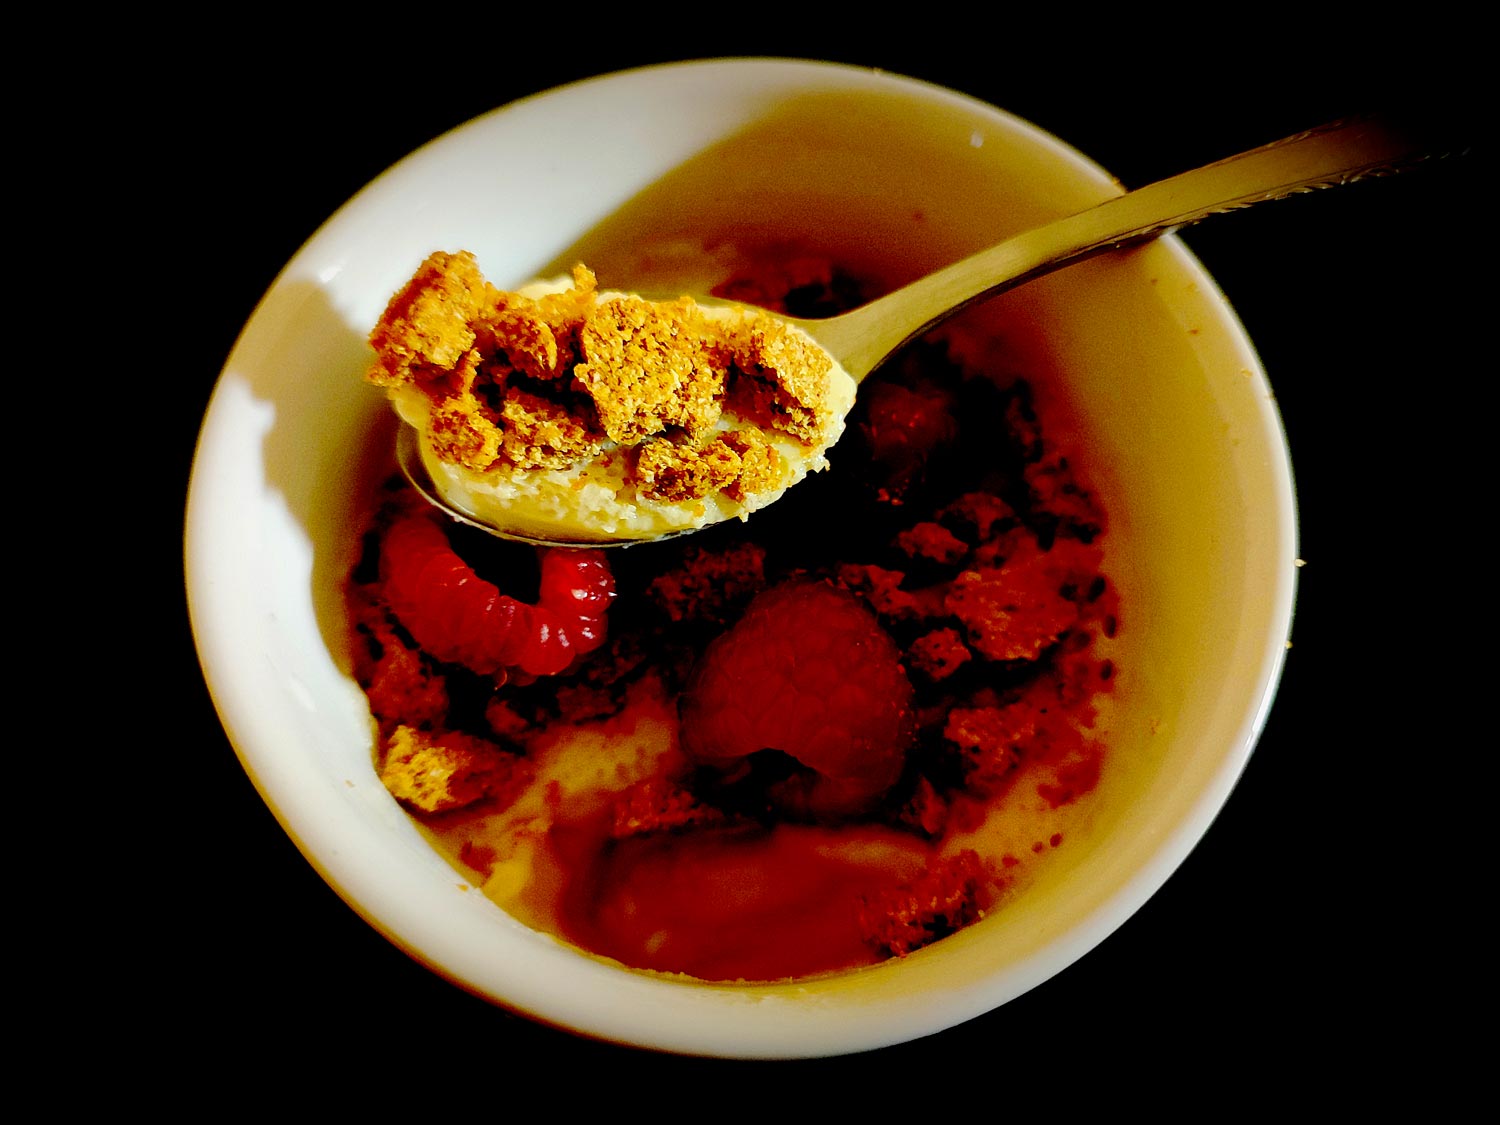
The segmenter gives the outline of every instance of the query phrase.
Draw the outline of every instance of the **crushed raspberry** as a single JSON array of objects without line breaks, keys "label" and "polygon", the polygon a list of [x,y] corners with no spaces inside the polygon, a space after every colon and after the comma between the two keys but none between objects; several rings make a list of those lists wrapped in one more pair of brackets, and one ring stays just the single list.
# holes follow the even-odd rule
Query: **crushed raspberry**
[{"label": "crushed raspberry", "polygon": [[881,955],[902,957],[974,922],[983,914],[982,896],[992,881],[977,853],[967,848],[943,862],[933,864],[925,874],[909,885],[891,888],[869,898],[860,911],[860,923],[866,939]]},{"label": "crushed raspberry", "polygon": [[921,474],[928,460],[939,447],[953,441],[959,432],[954,413],[955,402],[952,393],[933,384],[925,383],[914,389],[892,382],[874,381],[861,394],[867,412],[859,425],[874,461],[887,469],[891,488],[899,493]]},{"label": "crushed raspberry", "polygon": [[1060,592],[1064,582],[1046,554],[1029,553],[997,569],[987,568],[962,572],[950,585],[945,601],[947,610],[964,623],[971,648],[994,661],[1035,660],[1078,621],[1078,607]]},{"label": "crushed raspberry", "polygon": [[618,839],[655,832],[669,831],[721,822],[726,818],[720,810],[700,803],[692,794],[664,778],[649,778],[630,787],[615,802],[612,819],[611,838]]},{"label": "crushed raspberry", "polygon": [[958,562],[968,551],[968,546],[940,523],[925,520],[898,534],[896,542],[898,548],[913,559],[923,558],[950,565]]},{"label": "crushed raspberry", "polygon": [[1005,425],[1012,441],[1020,452],[1023,461],[1031,462],[1042,456],[1043,440],[1039,420],[1029,400],[1029,395],[1020,395],[1007,404],[1005,415]]},{"label": "crushed raspberry", "polygon": [[900,812],[899,819],[901,823],[909,825],[930,839],[937,839],[946,827],[949,815],[949,805],[925,776],[919,780],[912,795]]},{"label": "crushed raspberry", "polygon": [[576,655],[586,654],[599,648],[607,638],[607,631],[605,617],[578,617],[567,622],[568,632]]},{"label": "crushed raspberry", "polygon": [[419,653],[407,647],[387,625],[376,632],[381,649],[380,656],[365,668],[362,675],[374,717],[384,726],[402,722],[414,725],[431,727],[440,724],[448,712],[449,700],[444,677],[428,668]]},{"label": "crushed raspberry", "polygon": [[491,697],[485,708],[485,719],[490,730],[501,739],[516,742],[522,742],[532,729],[532,719],[518,712],[509,700],[497,694]]},{"label": "crushed raspberry", "polygon": [[491,876],[496,855],[495,848],[485,845],[477,844],[472,840],[465,840],[460,849],[459,856],[461,862],[485,879]]},{"label": "crushed raspberry", "polygon": [[1101,753],[1096,744],[1087,744],[1080,747],[1080,751],[1076,757],[1071,757],[1056,768],[1056,781],[1052,783],[1040,783],[1037,790],[1054,808],[1074,801],[1081,795],[1092,791],[1098,783],[1101,770]]},{"label": "crushed raspberry", "polygon": [[570,723],[582,723],[604,718],[617,713],[623,703],[623,698],[617,696],[606,687],[586,682],[559,685],[557,693],[557,708],[560,716]]},{"label": "crushed raspberry", "polygon": [[1025,478],[1039,507],[1061,518],[1063,522],[1088,535],[1096,533],[1102,524],[1102,518],[1090,494],[1079,488],[1065,458],[1055,454],[1051,454],[1025,467]]},{"label": "crushed raspberry", "polygon": [[966,787],[979,795],[992,795],[1004,788],[1037,734],[1035,715],[1028,708],[984,706],[969,708],[955,708],[949,713],[943,737],[958,748],[964,761]]},{"label": "crushed raspberry", "polygon": [[900,773],[912,731],[912,689],[892,639],[857,598],[827,583],[793,580],[766,591],[752,601],[739,621],[710,645],[696,665],[691,682],[680,702],[684,751],[701,763],[727,767],[763,749],[781,750],[818,775],[809,789],[784,799],[818,811],[847,811],[869,803],[887,790]]},{"label": "crushed raspberry", "polygon": [[963,533],[961,537],[975,544],[991,539],[1003,523],[1016,518],[1013,509],[1001,498],[989,492],[977,491],[963,494],[940,510],[938,514],[940,519]]}]

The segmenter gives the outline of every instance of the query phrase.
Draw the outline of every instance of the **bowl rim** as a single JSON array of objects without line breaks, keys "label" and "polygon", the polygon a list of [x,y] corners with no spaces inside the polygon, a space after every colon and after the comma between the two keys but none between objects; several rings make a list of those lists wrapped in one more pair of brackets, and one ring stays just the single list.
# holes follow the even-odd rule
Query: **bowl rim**
[{"label": "bowl rim", "polygon": [[[205,682],[230,743],[262,799],[303,855],[346,903],[394,945],[458,987],[540,1022],[590,1037],[676,1053],[753,1058],[817,1057],[877,1048],[935,1033],[979,1016],[1035,987],[1072,964],[1116,930],[1166,882],[1207,830],[1238,781],[1269,715],[1284,663],[1295,603],[1296,572],[1278,567],[1271,617],[1279,625],[1264,640],[1254,707],[1239,722],[1234,743],[1188,813],[1158,845],[1150,862],[1041,953],[955,990],[870,997],[859,989],[825,994],[819,983],[731,986],[682,983],[601,964],[510,921],[526,970],[538,979],[504,994],[472,971],[473,948],[439,935],[422,917],[423,903],[396,901],[379,891],[379,871],[354,872],[335,832],[320,824],[295,790],[308,776],[277,756],[253,693],[238,672],[239,656],[223,629],[220,604],[234,595],[217,576],[226,516],[210,500],[216,479],[225,470],[220,435],[236,405],[224,391],[235,358],[264,321],[267,305],[293,272],[387,177],[425,162],[438,143],[476,133],[523,107],[573,91],[641,81],[665,72],[774,76],[832,81],[854,89],[880,89],[954,106],[1017,127],[1036,143],[1050,145],[1082,173],[1113,185],[1112,177],[1085,155],[1038,126],[994,105],[925,80],[846,64],[768,57],[686,60],[619,70],[536,92],[462,123],[412,151],[339,207],[288,260],[249,317],[215,385],[194,452],[184,527],[184,565],[190,621]],[[1263,383],[1266,375],[1241,322],[1211,275],[1174,235],[1157,240],[1180,268],[1192,274],[1214,306],[1246,369]],[[1298,533],[1295,493],[1285,429],[1269,394],[1263,414],[1270,444],[1281,454],[1272,468],[1277,496],[1277,542],[1295,558]],[[539,980],[550,970],[570,974],[565,996]],[[601,992],[616,997],[609,1011],[601,1011]],[[840,979],[869,978],[886,966]]]}]

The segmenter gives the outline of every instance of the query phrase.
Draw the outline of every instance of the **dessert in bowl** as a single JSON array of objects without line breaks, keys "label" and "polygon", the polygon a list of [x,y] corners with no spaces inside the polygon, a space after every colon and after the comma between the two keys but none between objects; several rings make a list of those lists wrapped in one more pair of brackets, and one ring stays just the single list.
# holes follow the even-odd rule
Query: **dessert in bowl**
[{"label": "dessert in bowl", "polygon": [[[206,417],[190,496],[188,577],[195,629],[212,694],[249,774],[311,862],[376,927],[447,977],[508,1007],[584,1033],[670,1050],[756,1056],[823,1054],[867,1048],[936,1031],[1000,1004],[1062,969],[1109,933],[1157,888],[1206,828],[1245,763],[1273,692],[1290,621],[1295,549],[1290,481],[1282,435],[1252,350],[1210,279],[1174,241],[1080,265],[970,312],[954,332],[976,367],[1028,382],[1049,436],[1069,452],[1109,520],[1101,564],[1120,606],[1109,658],[1117,672],[1095,729],[1107,749],[1088,799],[1070,804],[1065,839],[1002,906],[926,947],[858,969],[734,985],[628,968],[525,924],[464,881],[381,782],[370,705],[359,683],[344,588],[389,465],[393,419],[379,392],[359,384],[372,356],[366,339],[392,294],[434,249],[471,249],[489,277],[508,287],[587,263],[610,288],[699,292],[710,267],[731,273],[736,254],[822,256],[850,275],[892,287],[1018,230],[1118,192],[1109,175],[1031,125],[948,91],[870,72],[804,63],[696,63],[605,77],[507,107],[430,144],[351,200],[294,258],[244,331]],[[830,451],[828,478],[839,474],[842,442]]]}]

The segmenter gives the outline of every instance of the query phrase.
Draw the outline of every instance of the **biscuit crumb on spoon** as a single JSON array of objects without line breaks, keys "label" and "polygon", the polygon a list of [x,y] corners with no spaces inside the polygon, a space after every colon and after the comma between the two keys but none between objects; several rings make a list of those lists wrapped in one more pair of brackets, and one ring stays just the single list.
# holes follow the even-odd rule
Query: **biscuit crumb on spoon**
[{"label": "biscuit crumb on spoon", "polygon": [[400,416],[420,434],[421,461],[442,501],[491,529],[546,541],[603,542],[648,539],[747,515],[773,501],[808,473],[827,468],[826,450],[841,436],[855,383],[807,334],[769,314],[745,308],[706,306],[685,297],[664,303],[600,290],[593,272],[578,264],[569,278],[504,292],[486,280],[471,252],[431,254],[392,299],[369,338],[376,354],[366,378],[387,389]]}]

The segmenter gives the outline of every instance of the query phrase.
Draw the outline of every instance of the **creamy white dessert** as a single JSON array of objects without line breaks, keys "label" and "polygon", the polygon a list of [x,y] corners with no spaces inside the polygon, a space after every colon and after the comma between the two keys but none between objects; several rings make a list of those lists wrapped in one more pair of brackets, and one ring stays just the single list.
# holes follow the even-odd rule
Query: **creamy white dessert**
[{"label": "creamy white dessert", "polygon": [[620,292],[600,292],[590,271],[578,266],[571,277],[533,283],[511,294],[485,282],[471,254],[433,254],[395,297],[370,338],[378,356],[369,378],[387,387],[396,412],[418,432],[423,465],[442,499],[479,522],[534,538],[597,541],[642,539],[744,517],[780,498],[789,487],[828,465],[827,450],[841,437],[856,383],[810,336],[772,315],[740,306],[707,306],[686,298],[658,303]]}]

